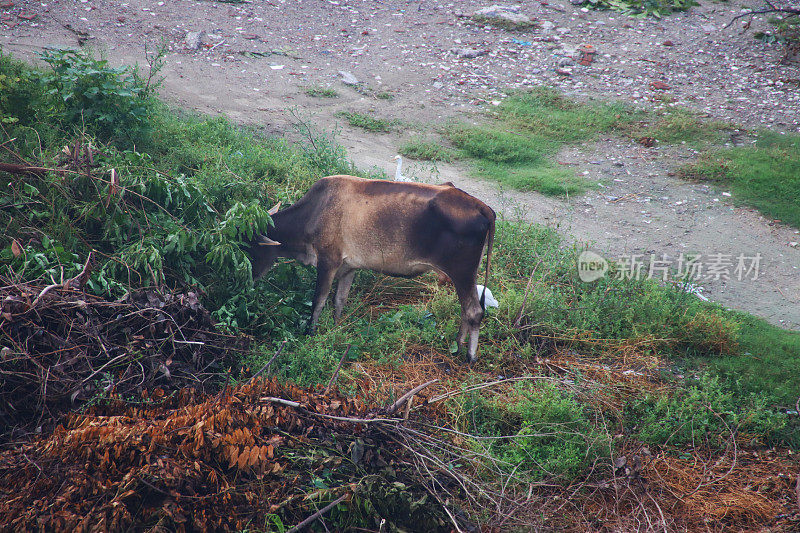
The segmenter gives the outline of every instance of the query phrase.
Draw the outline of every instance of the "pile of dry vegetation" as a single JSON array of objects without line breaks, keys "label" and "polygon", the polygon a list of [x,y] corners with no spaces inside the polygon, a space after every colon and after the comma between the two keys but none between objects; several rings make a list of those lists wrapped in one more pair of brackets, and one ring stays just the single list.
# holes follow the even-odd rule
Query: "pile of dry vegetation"
[{"label": "pile of dry vegetation", "polygon": [[218,331],[195,293],[170,294],[148,289],[130,293],[118,301],[109,301],[79,290],[90,268],[88,261],[87,268],[76,278],[47,286],[34,283],[14,283],[8,279],[0,279],[0,420],[0,441],[43,426],[49,427],[65,412],[112,395],[138,398],[143,391],[161,387],[169,391],[191,386],[201,391],[219,389],[223,366],[229,353],[242,345],[242,341]]}]

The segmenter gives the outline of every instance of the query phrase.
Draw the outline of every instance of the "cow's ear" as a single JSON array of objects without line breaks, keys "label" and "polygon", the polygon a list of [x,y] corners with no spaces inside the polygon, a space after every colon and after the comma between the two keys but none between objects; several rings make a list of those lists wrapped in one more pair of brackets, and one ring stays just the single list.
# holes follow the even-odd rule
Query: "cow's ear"
[{"label": "cow's ear", "polygon": [[271,216],[275,215],[278,211],[280,207],[282,202],[279,201],[277,204],[268,211],[268,214]]},{"label": "cow's ear", "polygon": [[269,237],[263,236],[259,236],[256,241],[258,245],[263,246],[272,246],[281,245],[281,243],[268,238]]},{"label": "cow's ear", "polygon": [[450,181],[443,183],[444,187],[445,186],[455,187],[454,183]]}]

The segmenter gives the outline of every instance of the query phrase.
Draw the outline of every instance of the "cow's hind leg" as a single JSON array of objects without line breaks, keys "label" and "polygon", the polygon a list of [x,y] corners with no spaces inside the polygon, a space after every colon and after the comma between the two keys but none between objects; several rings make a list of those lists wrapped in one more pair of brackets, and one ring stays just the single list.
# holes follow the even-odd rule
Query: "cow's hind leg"
[{"label": "cow's hind leg", "polygon": [[307,334],[314,335],[320,314],[324,307],[334,279],[338,265],[333,266],[326,262],[319,261],[317,265],[317,277],[315,290],[312,302],[312,312],[310,321],[307,330]]},{"label": "cow's hind leg", "polygon": [[[340,320],[343,308],[346,302],[355,276],[356,270],[354,269],[345,270],[343,273],[341,269],[338,274],[337,272],[338,283],[334,301],[334,321],[338,324]],[[349,267],[342,267],[343,270]]]},{"label": "cow's hind leg", "polygon": [[459,282],[454,281],[462,309],[461,316],[461,325],[458,338],[459,347],[463,348],[468,338],[467,349],[467,357],[469,362],[472,363],[476,361],[479,335],[480,323],[484,315],[484,311],[480,304],[475,286],[474,279],[470,278]]}]

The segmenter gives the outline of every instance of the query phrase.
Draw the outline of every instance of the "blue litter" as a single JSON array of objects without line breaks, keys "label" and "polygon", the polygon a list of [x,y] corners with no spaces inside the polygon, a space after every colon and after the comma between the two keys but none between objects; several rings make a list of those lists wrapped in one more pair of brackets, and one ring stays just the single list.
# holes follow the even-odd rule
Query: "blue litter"
[{"label": "blue litter", "polygon": [[520,45],[521,46],[532,46],[532,42],[528,41],[518,40],[520,39],[513,38],[512,41],[516,44]]}]

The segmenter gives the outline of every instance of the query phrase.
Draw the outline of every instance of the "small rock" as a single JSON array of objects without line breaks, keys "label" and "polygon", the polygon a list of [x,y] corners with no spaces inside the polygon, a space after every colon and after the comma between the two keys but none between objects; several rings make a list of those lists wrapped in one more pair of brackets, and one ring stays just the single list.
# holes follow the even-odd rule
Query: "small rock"
[{"label": "small rock", "polygon": [[570,57],[562,57],[558,62],[558,66],[561,67],[566,67],[571,66],[575,64],[575,61]]},{"label": "small rock", "polygon": [[186,49],[193,50],[198,50],[202,44],[203,37],[205,36],[205,31],[188,31],[184,39],[184,45]]},{"label": "small rock", "polygon": [[519,6],[509,6],[493,5],[478,10],[473,13],[471,17],[473,21],[485,24],[489,24],[511,30],[518,30],[531,27],[534,23],[530,18],[523,14],[519,13]]},{"label": "small rock", "polygon": [[555,29],[555,25],[553,22],[545,20],[540,23],[540,28],[543,34],[544,33],[548,33],[554,30]]},{"label": "small rock", "polygon": [[358,79],[349,71],[339,71],[339,75],[340,75],[344,84],[354,86],[360,83]]},{"label": "small rock", "polygon": [[797,241],[793,241],[789,243],[789,247],[790,246],[794,248],[797,248],[800,244],[800,243],[796,242]]},{"label": "small rock", "polygon": [[555,71],[558,75],[564,76],[566,76],[564,77],[573,75],[571,69],[567,68],[556,68]]},{"label": "small rock", "polygon": [[460,48],[451,50],[452,53],[458,57],[471,59],[472,58],[476,58],[483,55],[485,55],[489,52],[485,50],[479,50],[472,48]]},{"label": "small rock", "polygon": [[654,81],[650,83],[650,87],[655,90],[666,90],[670,89],[670,86],[660,81]]},{"label": "small rock", "polygon": [[701,28],[704,33],[709,34],[717,30],[715,26],[710,24],[705,24],[707,25],[701,25]]},{"label": "small rock", "polygon": [[662,43],[663,46],[670,47],[674,46],[674,45],[673,41],[669,40],[667,40]]}]

